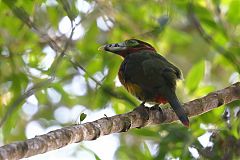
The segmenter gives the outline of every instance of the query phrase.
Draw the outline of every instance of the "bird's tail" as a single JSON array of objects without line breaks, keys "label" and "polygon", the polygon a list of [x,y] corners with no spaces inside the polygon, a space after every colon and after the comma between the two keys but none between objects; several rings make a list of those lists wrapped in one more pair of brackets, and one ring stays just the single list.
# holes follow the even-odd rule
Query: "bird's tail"
[{"label": "bird's tail", "polygon": [[173,92],[169,94],[168,95],[166,98],[171,106],[172,108],[175,112],[179,119],[184,125],[184,126],[189,127],[189,120],[184,110],[177,97],[175,93],[176,92]]}]

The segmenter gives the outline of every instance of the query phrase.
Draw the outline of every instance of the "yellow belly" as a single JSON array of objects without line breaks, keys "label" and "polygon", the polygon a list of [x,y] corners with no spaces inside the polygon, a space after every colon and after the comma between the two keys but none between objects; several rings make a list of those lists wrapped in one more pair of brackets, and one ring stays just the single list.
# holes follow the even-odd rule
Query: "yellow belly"
[{"label": "yellow belly", "polygon": [[127,82],[123,79],[122,72],[120,72],[118,73],[119,79],[122,84],[128,91],[130,93],[138,98],[138,99],[143,100],[145,99],[141,88],[137,85],[133,83]]},{"label": "yellow belly", "polygon": [[135,96],[141,100],[145,99],[144,98],[143,95],[142,90],[138,85],[131,83],[126,83],[122,85],[124,85],[124,86],[128,91],[130,93]]}]

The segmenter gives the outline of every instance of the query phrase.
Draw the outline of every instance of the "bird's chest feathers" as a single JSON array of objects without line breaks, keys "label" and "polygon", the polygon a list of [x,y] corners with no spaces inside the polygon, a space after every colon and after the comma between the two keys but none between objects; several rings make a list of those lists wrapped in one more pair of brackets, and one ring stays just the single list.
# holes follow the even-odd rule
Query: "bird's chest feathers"
[{"label": "bird's chest feathers", "polygon": [[143,95],[143,91],[142,91],[141,87],[131,81],[131,77],[133,76],[129,70],[134,69],[132,68],[128,68],[126,67],[130,65],[128,64],[132,62],[129,62],[129,59],[125,59],[122,63],[119,70],[118,75],[119,79],[121,83],[128,91],[129,92],[133,95],[139,98],[140,99],[144,99]]},{"label": "bird's chest feathers", "polygon": [[138,85],[131,82],[126,79],[126,77],[124,77],[123,71],[120,69],[118,73],[118,76],[121,83],[128,91],[129,92],[133,95],[139,98],[140,99],[142,99],[142,97],[141,97],[143,93],[142,94],[142,90]]}]

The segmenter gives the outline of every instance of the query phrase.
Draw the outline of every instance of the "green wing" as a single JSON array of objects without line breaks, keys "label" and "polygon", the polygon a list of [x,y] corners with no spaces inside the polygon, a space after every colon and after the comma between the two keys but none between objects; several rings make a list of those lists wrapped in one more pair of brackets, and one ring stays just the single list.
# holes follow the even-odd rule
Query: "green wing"
[{"label": "green wing", "polygon": [[160,55],[153,52],[145,52],[143,53],[139,53],[133,54],[126,58],[126,62],[124,75],[127,81],[129,81],[136,84],[140,86],[144,89],[146,90],[150,89],[150,90],[167,86],[172,88],[175,89],[176,82],[176,78],[177,79],[181,78],[181,73],[179,69],[169,62],[163,57]]}]

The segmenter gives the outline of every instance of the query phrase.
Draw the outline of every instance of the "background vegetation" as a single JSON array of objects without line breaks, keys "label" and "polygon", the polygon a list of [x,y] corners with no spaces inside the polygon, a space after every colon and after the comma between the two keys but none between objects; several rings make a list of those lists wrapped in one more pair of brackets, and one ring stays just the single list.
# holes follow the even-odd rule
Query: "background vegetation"
[{"label": "background vegetation", "polygon": [[[103,53],[99,54],[98,47],[106,43],[117,42],[132,38],[140,39],[151,43],[158,51],[182,70],[185,80],[178,83],[178,97],[184,102],[203,96],[212,91],[223,88],[239,80],[240,64],[240,0],[201,0],[197,1],[161,0],[153,0],[149,1],[141,0],[114,0],[110,1],[104,0],[37,0],[31,1],[1,0],[0,8],[0,114],[2,119],[7,112],[9,116],[1,129],[0,139],[2,144],[25,139],[35,135],[41,134],[52,129],[99,118],[105,115],[121,114],[130,111],[140,103],[120,86],[116,76],[122,59],[110,53]],[[115,153],[110,153],[113,146],[108,146],[103,143],[96,141],[90,143],[106,147],[104,148],[117,159],[169,159],[173,158],[188,159],[206,158],[213,159],[238,159],[240,155],[240,140],[239,101],[190,119],[191,125],[190,129],[185,128],[179,123],[175,123],[132,130],[126,133],[115,135],[117,143]],[[104,158],[92,148],[87,147],[82,143],[68,153],[70,158],[78,158],[83,156],[77,152],[85,150],[93,159]],[[97,115],[92,113],[102,113]]]}]

